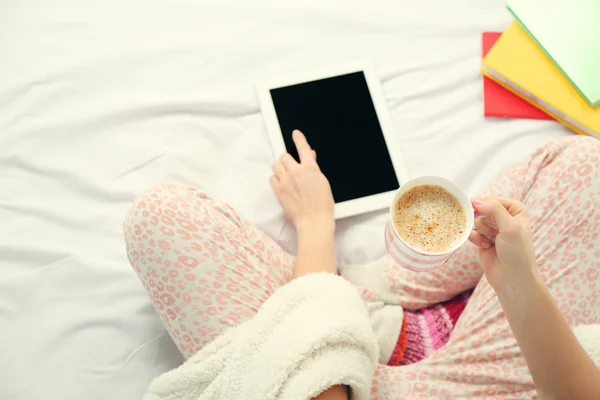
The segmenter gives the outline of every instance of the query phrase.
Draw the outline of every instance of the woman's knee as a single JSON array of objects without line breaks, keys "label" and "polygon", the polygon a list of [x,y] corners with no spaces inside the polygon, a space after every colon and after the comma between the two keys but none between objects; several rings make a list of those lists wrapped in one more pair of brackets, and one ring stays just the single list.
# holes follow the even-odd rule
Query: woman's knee
[{"label": "woman's knee", "polygon": [[140,258],[148,258],[158,251],[171,249],[173,241],[183,239],[191,240],[194,229],[198,231],[193,222],[193,214],[196,210],[196,220],[204,205],[204,201],[207,197],[204,193],[192,187],[177,183],[161,183],[150,188],[135,199],[125,217],[123,225],[124,235],[128,257],[133,267],[140,273]]},{"label": "woman's knee", "polygon": [[560,152],[557,156],[555,161],[560,161],[564,165],[566,173],[574,173],[578,175],[590,175],[595,176],[599,174],[600,170],[600,140],[587,136],[575,135],[559,141]]},{"label": "woman's knee", "polygon": [[568,197],[573,198],[576,193],[588,193],[584,198],[595,193],[600,194],[600,140],[585,136],[575,135],[546,144],[538,150],[530,163],[529,182],[533,185],[531,189],[541,190],[540,194],[549,198],[553,198],[557,201]]},{"label": "woman's knee", "polygon": [[175,201],[176,197],[185,192],[185,185],[169,183],[161,183],[151,187],[144,192],[135,199],[129,209],[125,217],[123,227],[125,235],[126,241],[143,234],[143,227],[147,227],[150,222],[157,219],[166,214],[167,204]]}]

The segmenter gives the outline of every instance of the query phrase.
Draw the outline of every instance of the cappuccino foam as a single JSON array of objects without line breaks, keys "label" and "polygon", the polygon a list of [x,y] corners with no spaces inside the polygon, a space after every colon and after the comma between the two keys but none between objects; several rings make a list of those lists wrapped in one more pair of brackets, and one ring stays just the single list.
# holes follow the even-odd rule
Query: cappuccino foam
[{"label": "cappuccino foam", "polygon": [[436,185],[422,185],[410,189],[399,198],[394,206],[393,215],[394,225],[398,233],[406,243],[413,247],[425,252],[444,252],[452,248],[458,239],[462,237],[466,228],[466,219],[464,210],[457,198],[440,186]]}]

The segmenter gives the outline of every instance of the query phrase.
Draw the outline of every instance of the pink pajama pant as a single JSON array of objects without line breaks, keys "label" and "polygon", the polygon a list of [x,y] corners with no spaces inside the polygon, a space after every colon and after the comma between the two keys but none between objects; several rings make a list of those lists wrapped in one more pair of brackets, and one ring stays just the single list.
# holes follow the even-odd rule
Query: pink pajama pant
[{"label": "pink pajama pant", "polygon": [[[270,238],[243,218],[234,210],[194,188],[178,184],[163,184],[152,188],[135,202],[126,218],[124,227],[128,257],[172,338],[186,358],[214,339],[228,328],[251,318],[264,301],[278,288],[291,280],[295,257],[286,253]],[[387,256],[380,260],[379,278],[362,282],[354,276],[347,277],[368,301],[376,297],[382,285],[371,285],[373,281],[384,282],[388,293],[383,297],[389,306],[414,310],[447,300],[468,289],[475,289],[447,344],[426,359],[412,365],[392,367],[381,365],[377,369],[372,388],[373,399],[472,397],[507,399],[536,397],[532,379],[495,294],[480,270],[476,249],[470,244],[458,250],[445,267],[431,273],[415,273],[396,266]],[[580,136],[574,136],[547,144],[536,151],[527,161],[512,168],[495,180],[484,194],[504,196],[521,200],[530,210],[537,260],[540,273],[570,325],[600,323],[600,141]]]}]

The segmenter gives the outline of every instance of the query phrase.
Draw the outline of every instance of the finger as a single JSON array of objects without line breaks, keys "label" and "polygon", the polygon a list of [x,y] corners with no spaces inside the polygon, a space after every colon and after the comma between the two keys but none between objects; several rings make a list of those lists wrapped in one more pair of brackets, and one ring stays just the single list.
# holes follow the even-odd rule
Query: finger
[{"label": "finger", "polygon": [[305,136],[302,132],[298,130],[294,130],[293,135],[293,139],[297,149],[301,163],[309,163],[315,161],[311,148],[307,141]]},{"label": "finger", "polygon": [[494,221],[489,217],[481,216],[483,217],[476,218],[480,220],[481,220],[482,223],[496,230],[498,229],[498,227],[495,221]]},{"label": "finger", "polygon": [[281,186],[281,184],[279,180],[276,176],[272,175],[270,179],[270,183],[273,190],[276,194],[280,192]]},{"label": "finger", "polygon": [[495,237],[499,233],[497,228],[494,222],[492,227],[491,225],[492,223],[489,217],[483,217],[475,219],[475,229],[480,233],[485,236],[489,239]]},{"label": "finger", "polygon": [[286,153],[281,156],[279,161],[285,169],[287,171],[291,171],[291,170],[299,165],[289,153]]},{"label": "finger", "polygon": [[492,245],[492,243],[484,236],[475,230],[472,230],[469,236],[469,241],[478,247],[484,249],[489,249]]},{"label": "finger", "polygon": [[527,210],[525,205],[521,202],[517,200],[499,196],[488,196],[481,200],[485,201],[490,200],[494,200],[500,202],[509,213],[513,216],[515,216]]},{"label": "finger", "polygon": [[279,162],[274,163],[272,167],[273,173],[274,173],[276,178],[280,181],[286,172],[286,170],[282,163],[278,161]]},{"label": "finger", "polygon": [[501,201],[494,199],[490,199],[486,198],[485,200],[476,199],[472,200],[472,204],[476,211],[477,211],[485,217],[489,218],[495,222],[500,232],[511,229],[514,222],[512,215],[507,210]]}]

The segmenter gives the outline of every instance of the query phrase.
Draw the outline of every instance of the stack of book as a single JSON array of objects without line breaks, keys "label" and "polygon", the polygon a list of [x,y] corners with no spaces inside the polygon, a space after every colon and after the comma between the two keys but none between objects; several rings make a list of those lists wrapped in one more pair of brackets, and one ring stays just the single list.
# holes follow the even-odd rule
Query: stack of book
[{"label": "stack of book", "polygon": [[483,33],[483,49],[484,55],[482,71],[486,78],[484,84],[485,116],[544,119],[555,118],[576,132],[600,138],[600,0],[508,0],[508,10],[516,19],[503,34]]}]

